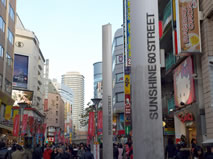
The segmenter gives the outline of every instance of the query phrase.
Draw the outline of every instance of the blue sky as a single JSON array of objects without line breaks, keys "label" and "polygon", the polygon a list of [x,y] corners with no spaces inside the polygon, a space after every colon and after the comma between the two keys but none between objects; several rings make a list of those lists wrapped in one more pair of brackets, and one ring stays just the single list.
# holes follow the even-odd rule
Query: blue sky
[{"label": "blue sky", "polygon": [[102,25],[110,23],[112,24],[112,37],[116,29],[120,28],[123,20],[122,2],[123,0],[51,0],[17,0],[17,11],[26,29],[33,31],[37,36],[40,42],[40,47],[45,58],[50,60],[50,78],[57,78],[60,83],[61,79],[61,75],[69,71],[78,71],[85,76],[85,106],[93,96],[93,63],[97,62],[102,60]]}]

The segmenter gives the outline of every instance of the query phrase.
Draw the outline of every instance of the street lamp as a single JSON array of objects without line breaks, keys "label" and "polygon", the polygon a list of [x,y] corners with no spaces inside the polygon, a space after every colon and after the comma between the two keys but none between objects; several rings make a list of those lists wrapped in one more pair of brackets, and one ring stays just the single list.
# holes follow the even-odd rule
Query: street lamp
[{"label": "street lamp", "polygon": [[97,126],[97,116],[98,106],[100,102],[102,99],[100,98],[95,98],[91,99],[94,104],[95,108],[95,138],[96,152],[95,156],[97,156],[95,158],[97,159],[98,157],[97,158],[98,154],[97,149],[98,151],[97,146],[97,141],[98,143],[97,134],[98,133]]}]

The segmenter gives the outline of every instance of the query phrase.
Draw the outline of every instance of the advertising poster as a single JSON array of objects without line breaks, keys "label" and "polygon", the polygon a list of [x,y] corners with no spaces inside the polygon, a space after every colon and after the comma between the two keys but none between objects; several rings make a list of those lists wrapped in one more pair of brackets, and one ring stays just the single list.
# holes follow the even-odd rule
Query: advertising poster
[{"label": "advertising poster", "polygon": [[103,112],[102,111],[98,111],[98,135],[102,135],[103,131]]},{"label": "advertising poster", "polygon": [[194,80],[192,76],[193,72],[193,64],[191,56],[190,56],[180,64],[174,71],[174,91],[175,105],[180,107],[186,105],[193,103],[195,100],[195,95]]},{"label": "advertising poster", "polygon": [[33,92],[32,91],[24,90],[12,90],[12,96],[13,100],[15,100],[14,106],[19,106],[20,102],[22,104],[30,105],[28,106],[32,105],[33,96]]},{"label": "advertising poster", "polygon": [[24,136],[26,133],[27,123],[28,119],[28,115],[26,114],[24,114],[23,117],[22,121],[22,125],[21,136]]},{"label": "advertising poster", "polygon": [[200,29],[199,10],[199,1],[197,0],[177,0],[176,3],[176,10],[177,28],[178,48],[178,52],[179,54],[188,53],[201,53],[201,46]]},{"label": "advertising poster", "polygon": [[16,115],[13,121],[13,136],[19,136],[19,124],[20,116],[18,115]]},{"label": "advertising poster", "polygon": [[14,66],[13,83],[13,87],[22,88],[27,89],[28,77],[28,56],[26,56],[15,54],[14,57]]},{"label": "advertising poster", "polygon": [[5,120],[10,120],[11,116],[12,108],[12,106],[8,105],[7,104],[5,111]]}]

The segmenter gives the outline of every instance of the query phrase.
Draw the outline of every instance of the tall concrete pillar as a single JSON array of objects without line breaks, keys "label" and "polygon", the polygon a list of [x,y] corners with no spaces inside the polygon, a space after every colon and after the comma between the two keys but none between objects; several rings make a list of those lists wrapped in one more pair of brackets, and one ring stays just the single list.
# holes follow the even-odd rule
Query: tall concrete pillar
[{"label": "tall concrete pillar", "polygon": [[103,83],[103,130],[103,158],[106,159],[113,159],[113,145],[112,138],[113,140],[112,127],[112,29],[111,24],[107,24],[102,26],[102,57],[103,65],[102,63]]},{"label": "tall concrete pillar", "polygon": [[158,0],[131,0],[130,8],[131,28],[131,38],[132,60],[131,81],[132,79],[132,102],[133,136],[133,150],[134,158],[139,159],[164,159],[162,117],[161,92],[160,67],[160,54],[159,47],[158,4]]}]

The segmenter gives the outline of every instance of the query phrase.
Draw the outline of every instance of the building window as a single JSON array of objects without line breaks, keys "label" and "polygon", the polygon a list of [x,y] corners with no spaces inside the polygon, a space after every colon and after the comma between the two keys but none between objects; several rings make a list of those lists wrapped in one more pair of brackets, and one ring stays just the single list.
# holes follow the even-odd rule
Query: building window
[{"label": "building window", "polygon": [[2,74],[0,74],[0,88],[2,88],[3,78]]},{"label": "building window", "polygon": [[59,100],[57,95],[56,97],[56,101],[58,101]]},{"label": "building window", "polygon": [[58,123],[58,119],[56,119],[56,123]]},{"label": "building window", "polygon": [[10,66],[11,68],[12,64],[12,60],[11,56],[7,53],[6,58],[7,58],[7,62],[8,66]]},{"label": "building window", "polygon": [[120,83],[124,81],[123,74],[124,73],[119,73],[117,74],[116,75],[116,83]]},{"label": "building window", "polygon": [[12,93],[12,83],[10,82],[6,79],[5,82],[5,91],[10,94]]},{"label": "building window", "polygon": [[14,38],[13,34],[8,27],[8,38],[9,42],[13,45],[13,42]]},{"label": "building window", "polygon": [[117,104],[119,102],[124,102],[124,93],[122,92],[118,93],[116,93],[116,100]]},{"label": "building window", "polygon": [[124,41],[123,40],[123,36],[122,36],[115,38],[115,46],[117,46],[122,45]]},{"label": "building window", "polygon": [[56,116],[58,116],[58,111],[56,111]]},{"label": "building window", "polygon": [[58,104],[56,104],[56,108],[58,109]]},{"label": "building window", "polygon": [[121,54],[122,55],[117,55],[116,58],[116,64],[122,64],[123,62],[123,55]]},{"label": "building window", "polygon": [[0,15],[0,29],[3,33],[5,30],[5,23],[2,17]]},{"label": "building window", "polygon": [[0,44],[0,58],[4,58],[3,57],[4,50],[2,46]]},{"label": "building window", "polygon": [[14,21],[15,17],[14,19],[15,16],[13,8],[12,9],[11,5],[9,5],[9,14],[12,20]]},{"label": "building window", "polygon": [[2,3],[5,8],[6,6],[6,0],[1,0]]}]

